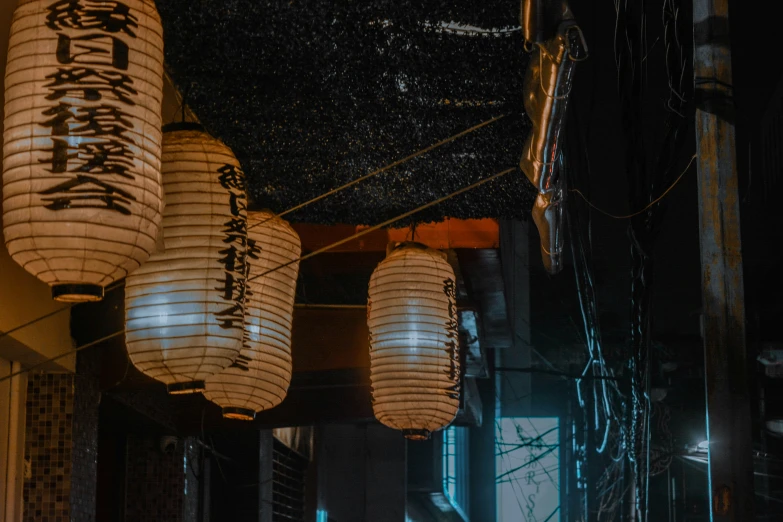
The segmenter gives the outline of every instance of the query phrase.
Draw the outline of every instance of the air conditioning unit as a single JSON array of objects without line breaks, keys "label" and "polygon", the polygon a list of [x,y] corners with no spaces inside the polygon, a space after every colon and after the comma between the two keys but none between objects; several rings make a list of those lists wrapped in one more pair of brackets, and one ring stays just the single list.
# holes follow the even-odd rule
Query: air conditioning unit
[{"label": "air conditioning unit", "polygon": [[776,343],[770,343],[762,345],[762,350],[757,359],[761,365],[766,376],[773,378],[783,378],[783,345]]}]

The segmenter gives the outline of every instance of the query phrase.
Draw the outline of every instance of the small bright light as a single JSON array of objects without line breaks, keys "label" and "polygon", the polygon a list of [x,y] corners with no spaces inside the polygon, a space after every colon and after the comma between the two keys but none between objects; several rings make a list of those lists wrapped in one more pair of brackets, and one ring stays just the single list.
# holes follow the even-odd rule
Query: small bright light
[{"label": "small bright light", "polygon": [[702,441],[704,442],[700,442],[697,446],[697,449],[700,451],[707,452],[709,449],[709,441]]},{"label": "small bright light", "polygon": [[316,522],[328,522],[328,516],[327,511],[323,510],[317,510],[317,518]]}]

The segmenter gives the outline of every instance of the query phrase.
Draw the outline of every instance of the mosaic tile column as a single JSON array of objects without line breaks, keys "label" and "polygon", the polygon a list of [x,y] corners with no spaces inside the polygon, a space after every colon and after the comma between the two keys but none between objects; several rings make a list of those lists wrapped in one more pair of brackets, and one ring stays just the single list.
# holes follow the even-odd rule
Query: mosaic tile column
[{"label": "mosaic tile column", "polygon": [[70,522],[70,502],[72,459],[72,432],[74,397],[74,376],[69,374],[32,374],[28,381],[25,453],[24,522]]},{"label": "mosaic tile column", "polygon": [[95,522],[97,465],[98,413],[100,398],[98,379],[99,360],[97,354],[84,352],[77,360],[77,374],[31,374],[28,379],[26,416],[24,503],[24,522]]},{"label": "mosaic tile column", "polygon": [[77,372],[75,377],[72,431],[72,468],[70,498],[71,522],[96,522],[97,462],[100,396],[100,348],[79,352],[77,359]]},{"label": "mosaic tile column", "polygon": [[199,481],[202,467],[201,448],[190,438],[178,439],[175,449],[165,452],[161,451],[160,437],[129,435],[127,439],[125,501],[125,521],[130,522],[197,522],[199,509]]}]

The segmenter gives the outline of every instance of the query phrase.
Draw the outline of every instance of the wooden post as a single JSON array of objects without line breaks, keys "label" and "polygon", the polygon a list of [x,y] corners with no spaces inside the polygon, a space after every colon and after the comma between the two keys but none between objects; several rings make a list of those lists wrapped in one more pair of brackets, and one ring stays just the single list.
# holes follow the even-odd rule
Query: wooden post
[{"label": "wooden post", "polygon": [[703,295],[703,335],[705,351],[705,377],[709,455],[709,476],[711,521],[749,522],[755,520],[750,402],[748,393],[743,279],[735,141],[733,93],[728,14],[729,0],[694,0],[694,62],[696,109],[696,135],[699,182],[699,216]]}]

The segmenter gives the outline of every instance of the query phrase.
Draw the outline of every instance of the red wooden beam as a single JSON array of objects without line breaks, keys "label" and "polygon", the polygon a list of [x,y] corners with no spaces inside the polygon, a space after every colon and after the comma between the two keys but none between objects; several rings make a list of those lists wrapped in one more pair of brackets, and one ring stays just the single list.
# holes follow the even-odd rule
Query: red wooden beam
[{"label": "red wooden beam", "polygon": [[[447,219],[440,223],[417,224],[415,240],[433,248],[442,250],[463,248],[468,249],[493,249],[499,247],[499,223],[493,219],[473,219],[467,220]],[[308,224],[293,224],[294,229],[300,234],[304,252],[313,251],[350,236],[369,227],[365,226],[339,225],[332,226]],[[385,251],[389,242],[411,240],[411,229],[407,227],[384,229],[375,231],[337,247],[331,252]]]}]

